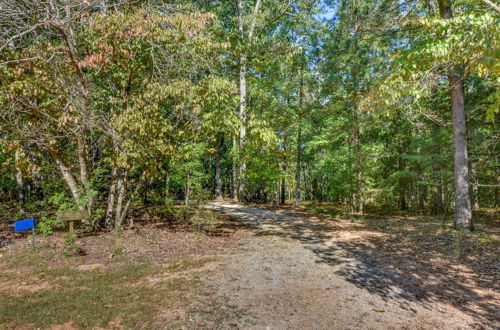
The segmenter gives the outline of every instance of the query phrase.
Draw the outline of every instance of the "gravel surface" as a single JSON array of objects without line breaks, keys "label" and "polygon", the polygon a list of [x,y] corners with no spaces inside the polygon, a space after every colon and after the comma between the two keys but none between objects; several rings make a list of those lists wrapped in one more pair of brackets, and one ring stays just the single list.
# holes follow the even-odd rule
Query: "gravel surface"
[{"label": "gravel surface", "polygon": [[207,207],[222,212],[250,226],[256,234],[238,247],[229,251],[221,256],[221,270],[213,273],[210,282],[218,301],[243,311],[240,317],[221,324],[219,328],[272,329],[449,329],[496,328],[496,326],[481,324],[469,314],[440,301],[420,301],[399,286],[384,282],[384,278],[399,276],[396,271],[376,263],[364,262],[355,255],[364,251],[347,251],[347,242],[358,239],[347,232],[330,235],[302,219],[257,208],[224,202],[215,202]]}]

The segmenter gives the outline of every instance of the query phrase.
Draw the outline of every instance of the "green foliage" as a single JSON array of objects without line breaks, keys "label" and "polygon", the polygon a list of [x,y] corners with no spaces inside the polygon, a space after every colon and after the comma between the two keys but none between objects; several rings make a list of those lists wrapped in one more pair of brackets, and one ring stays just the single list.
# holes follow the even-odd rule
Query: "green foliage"
[{"label": "green foliage", "polygon": [[54,228],[63,224],[59,221],[58,221],[56,216],[43,216],[38,219],[36,227],[37,231],[41,233],[44,236],[48,236],[52,234]]},{"label": "green foliage", "polygon": [[[408,4],[397,0],[375,1],[327,1],[301,0],[289,3],[272,0],[262,2],[259,12],[251,13],[253,1],[244,1],[243,34],[239,30],[235,2],[189,1],[185,3],[131,2],[102,11],[80,2],[70,8],[71,16],[50,10],[45,2],[33,2],[32,11],[3,23],[9,35],[1,35],[0,40],[8,40],[16,31],[22,34],[0,52],[0,196],[7,213],[19,215],[50,209],[69,210],[84,208],[90,213],[88,229],[126,220],[119,210],[153,204],[159,217],[186,220],[198,218],[190,207],[178,208],[173,204],[194,204],[214,197],[216,169],[220,173],[223,195],[232,198],[239,182],[247,184],[242,198],[253,202],[277,202],[283,191],[287,199],[294,199],[297,189],[305,200],[338,202],[355,211],[361,199],[367,207],[423,209],[439,212],[453,208],[453,151],[448,74],[452,69],[464,76],[470,162],[472,183],[494,185],[498,176],[497,138],[499,103],[499,17],[476,1],[453,1],[453,19],[440,19],[434,1]],[[238,80],[241,57],[246,57],[246,117],[237,113],[240,102]],[[478,187],[474,192],[485,207],[498,207],[498,190]],[[46,217],[39,228],[49,235],[54,221]],[[17,29],[39,24],[27,35]],[[252,22],[256,23],[253,38],[246,34]],[[320,8],[329,8],[333,17],[322,16]],[[237,173],[242,161],[247,166],[243,174]],[[14,210],[19,199],[23,199],[23,209]],[[108,211],[109,196],[115,196],[112,208]],[[245,140],[239,141],[241,128],[246,130]]]},{"label": "green foliage", "polygon": [[54,206],[59,210],[61,211],[68,210],[74,210],[75,206],[76,206],[74,200],[73,200],[64,192],[57,192],[50,196],[47,200],[47,202]]},{"label": "green foliage", "polygon": [[84,255],[85,251],[83,247],[77,244],[77,238],[75,233],[70,232],[65,234],[64,241],[65,246],[64,249],[63,254],[66,256],[73,256]]}]

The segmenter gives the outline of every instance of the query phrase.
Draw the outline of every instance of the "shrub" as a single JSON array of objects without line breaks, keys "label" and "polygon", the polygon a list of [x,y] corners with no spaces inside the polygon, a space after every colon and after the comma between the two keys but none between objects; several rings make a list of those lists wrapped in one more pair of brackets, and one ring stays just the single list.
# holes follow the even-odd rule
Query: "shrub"
[{"label": "shrub", "polygon": [[57,220],[56,216],[42,216],[36,225],[37,231],[41,233],[44,236],[48,236],[52,234],[55,227],[61,225],[61,221]]}]

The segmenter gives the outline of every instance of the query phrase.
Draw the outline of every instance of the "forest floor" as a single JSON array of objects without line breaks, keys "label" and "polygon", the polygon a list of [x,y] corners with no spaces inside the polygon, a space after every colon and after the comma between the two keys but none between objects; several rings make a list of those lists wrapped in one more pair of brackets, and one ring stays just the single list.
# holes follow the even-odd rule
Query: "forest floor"
[{"label": "forest floor", "polygon": [[215,322],[227,314],[226,307],[211,298],[202,295],[204,285],[201,280],[204,274],[216,270],[219,251],[230,250],[242,240],[251,236],[251,232],[239,222],[210,210],[200,210],[200,216],[216,219],[215,227],[210,230],[198,230],[187,224],[171,224],[145,210],[139,215],[135,215],[133,228],[125,228],[121,234],[111,231],[103,231],[96,233],[86,233],[79,230],[76,242],[68,245],[67,234],[62,229],[47,237],[37,236],[36,248],[32,249],[30,232],[13,233],[12,223],[0,222],[0,329],[84,329],[161,328],[173,329],[186,328],[191,314],[198,314],[199,304],[210,306],[211,310],[219,309],[210,320]]},{"label": "forest floor", "polygon": [[210,231],[196,231],[184,226],[171,226],[146,211],[134,220],[134,227],[118,235],[114,232],[81,235],[75,243],[83,249],[80,255],[68,254],[63,232],[39,240],[36,250],[31,250],[29,234],[14,234],[0,223],[0,237],[16,237],[0,245],[0,328],[94,328],[241,329],[466,329],[500,329],[500,228],[498,213],[482,213],[474,234],[459,234],[432,217],[403,215],[385,216],[370,215],[360,216],[347,215],[329,204],[306,204],[301,208],[289,206],[276,207],[218,202],[209,204],[204,216],[217,218],[217,227]]}]

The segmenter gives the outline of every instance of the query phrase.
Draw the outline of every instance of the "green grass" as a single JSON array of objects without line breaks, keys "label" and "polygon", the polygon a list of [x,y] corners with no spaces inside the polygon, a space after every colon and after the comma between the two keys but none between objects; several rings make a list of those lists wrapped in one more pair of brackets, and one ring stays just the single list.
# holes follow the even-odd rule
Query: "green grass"
[{"label": "green grass", "polygon": [[[119,327],[136,328],[146,327],[154,323],[156,314],[161,310],[182,303],[182,296],[197,286],[197,280],[192,278],[165,278],[160,282],[153,284],[147,278],[159,274],[172,273],[203,266],[210,259],[189,259],[177,261],[163,267],[155,266],[145,263],[137,263],[110,269],[99,269],[87,271],[68,267],[44,267],[34,268],[30,274],[23,273],[17,279],[31,284],[48,282],[51,288],[34,291],[20,290],[0,294],[0,323],[3,327],[10,328],[26,327],[45,328],[58,324],[70,323],[76,328],[103,327],[108,326],[110,322],[118,323]],[[17,281],[9,274],[1,277],[2,281]]]}]

